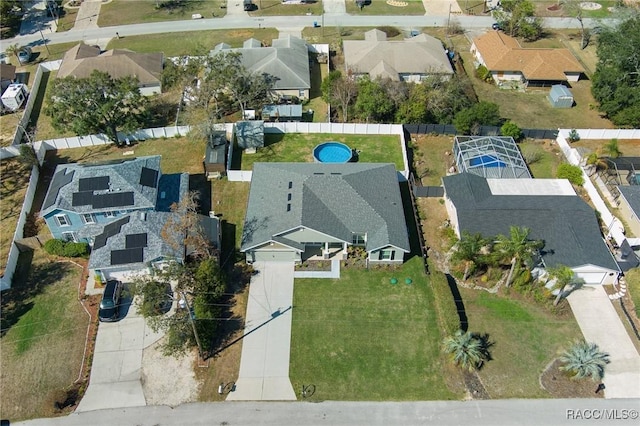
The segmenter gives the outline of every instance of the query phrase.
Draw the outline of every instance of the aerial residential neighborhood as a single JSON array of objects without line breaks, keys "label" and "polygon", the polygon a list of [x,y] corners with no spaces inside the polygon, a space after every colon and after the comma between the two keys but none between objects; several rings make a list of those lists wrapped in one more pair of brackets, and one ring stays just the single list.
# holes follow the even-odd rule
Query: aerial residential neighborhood
[{"label": "aerial residential neighborhood", "polygon": [[0,418],[3,424],[321,424],[461,424],[561,424],[638,419],[640,407],[640,164],[640,12],[638,2],[514,1],[472,3],[453,0],[154,0],[0,1]]}]

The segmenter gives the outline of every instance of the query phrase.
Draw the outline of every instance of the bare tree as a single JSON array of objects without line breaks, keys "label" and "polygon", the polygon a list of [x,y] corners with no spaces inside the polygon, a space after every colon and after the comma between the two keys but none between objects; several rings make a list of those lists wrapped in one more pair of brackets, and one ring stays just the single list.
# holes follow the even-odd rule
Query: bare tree
[{"label": "bare tree", "polygon": [[198,212],[199,204],[198,200],[199,196],[197,192],[193,191],[189,191],[179,202],[172,204],[171,209],[172,213],[161,230],[161,236],[164,241],[175,250],[184,252],[188,246],[192,255],[199,258],[205,258],[213,255],[213,248],[205,233],[201,223],[201,216]]},{"label": "bare tree", "polygon": [[346,76],[342,76],[334,81],[331,88],[331,98],[335,99],[339,103],[342,113],[343,122],[348,122],[348,111],[351,104],[353,103],[357,96],[358,90],[358,86],[353,74],[349,71]]}]

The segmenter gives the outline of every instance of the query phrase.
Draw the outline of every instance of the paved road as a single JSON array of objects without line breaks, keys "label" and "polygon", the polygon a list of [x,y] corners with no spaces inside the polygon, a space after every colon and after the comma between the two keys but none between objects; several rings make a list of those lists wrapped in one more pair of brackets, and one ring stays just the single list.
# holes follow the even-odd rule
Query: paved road
[{"label": "paved road", "polygon": [[255,262],[253,266],[256,272],[251,279],[246,315],[245,333],[242,342],[242,351],[239,375],[234,392],[229,393],[227,401],[286,400],[295,400],[296,396],[289,378],[290,345],[294,278],[294,262]]},{"label": "paved road", "polygon": [[640,357],[604,289],[600,286],[588,286],[571,293],[568,299],[577,322],[586,340],[598,344],[601,350],[609,353],[611,362],[606,368],[604,380],[606,398],[640,398]]},{"label": "paved road", "polygon": [[[100,28],[90,28],[57,33],[46,33],[47,43],[53,44],[64,43],[86,40],[95,40],[115,37],[116,32],[123,36],[195,31],[218,29],[227,29],[269,27],[283,29],[291,27],[297,28],[313,26],[313,22],[319,20],[318,16],[286,16],[264,17],[226,16],[222,19],[217,18],[124,25]],[[448,16],[355,16],[343,14],[326,14],[324,18],[324,25],[329,27],[338,26],[368,27],[372,26],[389,25],[406,28],[433,27],[445,27],[447,22]],[[490,16],[457,16],[456,18],[462,27],[468,29],[489,28],[494,21]],[[0,41],[0,47],[3,51],[11,44],[18,43],[22,45],[30,44],[34,45],[41,42],[41,35],[36,31],[13,38]],[[574,18],[547,18],[543,20],[545,28],[578,28],[579,24]],[[585,26],[594,26],[598,21],[585,19]]]},{"label": "paved road", "polygon": [[[356,425],[377,426],[400,425],[406,426],[431,424],[440,426],[455,425],[491,426],[500,425],[517,425],[528,426],[551,425],[556,426],[571,425],[636,424],[640,400],[606,400],[602,399],[560,400],[540,400],[498,400],[462,402],[458,401],[422,402],[328,402],[316,403],[294,402],[236,402],[187,404],[173,408],[164,406],[152,406],[82,413],[54,419],[39,419],[11,424],[25,426],[107,426],[118,425],[157,426],[178,425],[183,426],[238,425],[275,425],[279,426],[322,425]],[[602,420],[603,415],[619,420]]]}]

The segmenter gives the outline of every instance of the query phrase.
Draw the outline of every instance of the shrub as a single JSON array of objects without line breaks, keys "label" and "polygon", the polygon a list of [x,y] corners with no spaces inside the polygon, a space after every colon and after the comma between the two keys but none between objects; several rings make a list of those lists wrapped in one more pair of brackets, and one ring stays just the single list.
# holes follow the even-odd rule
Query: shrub
[{"label": "shrub", "polygon": [[572,165],[567,163],[563,163],[558,166],[557,173],[557,178],[563,179],[567,179],[573,184],[578,186],[582,186],[584,184],[584,180],[582,170],[579,166]]},{"label": "shrub", "polygon": [[568,141],[574,143],[572,142],[576,142],[580,140],[580,136],[576,129],[571,129],[571,130],[568,135]]},{"label": "shrub", "polygon": [[500,130],[502,135],[504,136],[508,136],[512,137],[515,141],[519,141],[522,137],[523,135],[521,129],[514,123],[510,121],[507,121],[507,122],[503,124]]},{"label": "shrub", "polygon": [[89,247],[87,243],[81,242],[68,242],[64,245],[63,254],[61,254],[65,257],[81,257],[86,256],[89,252]]},{"label": "shrub", "polygon": [[57,239],[52,239],[45,242],[44,247],[45,250],[48,254],[61,256],[63,255],[64,247],[65,244],[64,241]]},{"label": "shrub", "polygon": [[535,147],[528,147],[524,149],[523,148],[522,153],[523,157],[526,163],[529,165],[533,164],[539,161],[543,158],[544,153],[542,149]]},{"label": "shrub", "polygon": [[483,81],[487,82],[491,81],[491,74],[487,67],[483,65],[481,65],[476,68],[475,74],[477,78]]}]

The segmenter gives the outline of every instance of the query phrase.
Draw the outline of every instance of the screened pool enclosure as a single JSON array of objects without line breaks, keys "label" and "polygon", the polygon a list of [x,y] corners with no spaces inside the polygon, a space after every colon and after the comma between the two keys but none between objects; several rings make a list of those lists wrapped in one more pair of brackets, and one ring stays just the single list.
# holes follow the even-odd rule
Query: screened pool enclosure
[{"label": "screened pool enclosure", "polygon": [[466,172],[471,173],[487,178],[528,178],[532,177],[516,143],[512,137],[496,136],[455,136],[453,152],[454,152],[457,169],[460,173]]}]

